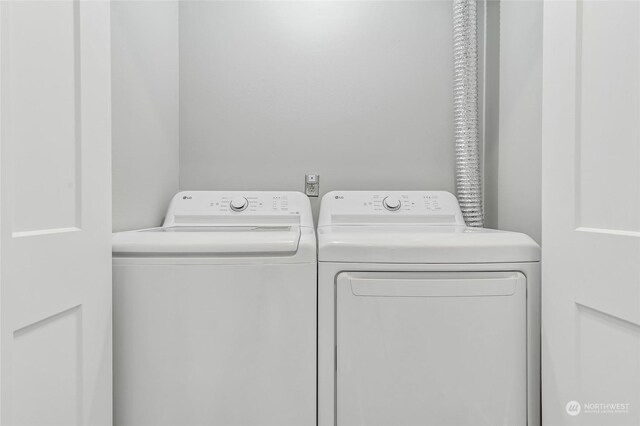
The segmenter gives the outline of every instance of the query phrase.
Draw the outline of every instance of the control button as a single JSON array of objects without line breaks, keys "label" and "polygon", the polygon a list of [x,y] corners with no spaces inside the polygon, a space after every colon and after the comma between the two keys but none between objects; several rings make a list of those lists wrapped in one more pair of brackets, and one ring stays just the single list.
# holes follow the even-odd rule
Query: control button
[{"label": "control button", "polygon": [[230,203],[230,208],[234,211],[239,212],[244,210],[248,207],[248,203],[249,204],[247,199],[243,197],[235,197]]},{"label": "control button", "polygon": [[400,209],[401,205],[401,200],[394,196],[388,196],[383,199],[383,204],[386,209],[390,211],[396,211]]}]

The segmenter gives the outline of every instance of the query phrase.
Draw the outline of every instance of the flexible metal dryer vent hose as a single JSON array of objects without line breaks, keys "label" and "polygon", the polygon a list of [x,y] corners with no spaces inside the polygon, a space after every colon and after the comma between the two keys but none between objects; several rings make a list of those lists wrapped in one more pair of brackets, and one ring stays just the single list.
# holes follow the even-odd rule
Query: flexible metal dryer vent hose
[{"label": "flexible metal dryer vent hose", "polygon": [[454,111],[456,166],[456,192],[466,224],[473,227],[482,227],[484,221],[482,183],[480,160],[478,117],[478,101],[477,18],[477,7],[476,0],[453,0],[454,96]]}]

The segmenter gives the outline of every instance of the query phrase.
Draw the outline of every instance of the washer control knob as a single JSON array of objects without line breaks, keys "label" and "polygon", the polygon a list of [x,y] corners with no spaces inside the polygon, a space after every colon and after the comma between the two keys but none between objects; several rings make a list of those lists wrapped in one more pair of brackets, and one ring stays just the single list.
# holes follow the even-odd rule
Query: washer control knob
[{"label": "washer control knob", "polygon": [[392,211],[396,211],[400,209],[401,207],[401,202],[399,198],[394,196],[388,196],[383,199],[383,205],[387,210]]},{"label": "washer control knob", "polygon": [[247,199],[243,197],[237,197],[232,199],[230,203],[230,207],[233,211],[238,212],[245,210],[248,207],[248,203],[249,204]]}]

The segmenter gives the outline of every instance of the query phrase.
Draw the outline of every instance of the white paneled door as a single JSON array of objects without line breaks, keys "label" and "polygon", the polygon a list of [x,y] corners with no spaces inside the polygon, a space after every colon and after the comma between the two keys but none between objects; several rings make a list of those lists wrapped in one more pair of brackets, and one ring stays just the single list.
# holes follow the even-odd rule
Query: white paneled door
[{"label": "white paneled door", "polygon": [[110,81],[110,22],[108,1],[2,1],[0,5],[0,378],[0,424],[5,425],[106,425],[111,423],[111,328]]},{"label": "white paneled door", "polygon": [[547,426],[566,425],[640,425],[640,1],[546,1],[544,5],[543,156],[543,424]]}]

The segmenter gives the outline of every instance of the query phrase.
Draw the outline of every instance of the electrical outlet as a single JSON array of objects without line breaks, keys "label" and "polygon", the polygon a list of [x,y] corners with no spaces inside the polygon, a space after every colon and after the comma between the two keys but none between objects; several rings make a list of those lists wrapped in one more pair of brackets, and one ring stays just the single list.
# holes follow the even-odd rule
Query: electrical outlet
[{"label": "electrical outlet", "polygon": [[305,177],[305,194],[310,197],[319,197],[319,184],[320,176],[316,174],[306,174]]}]

